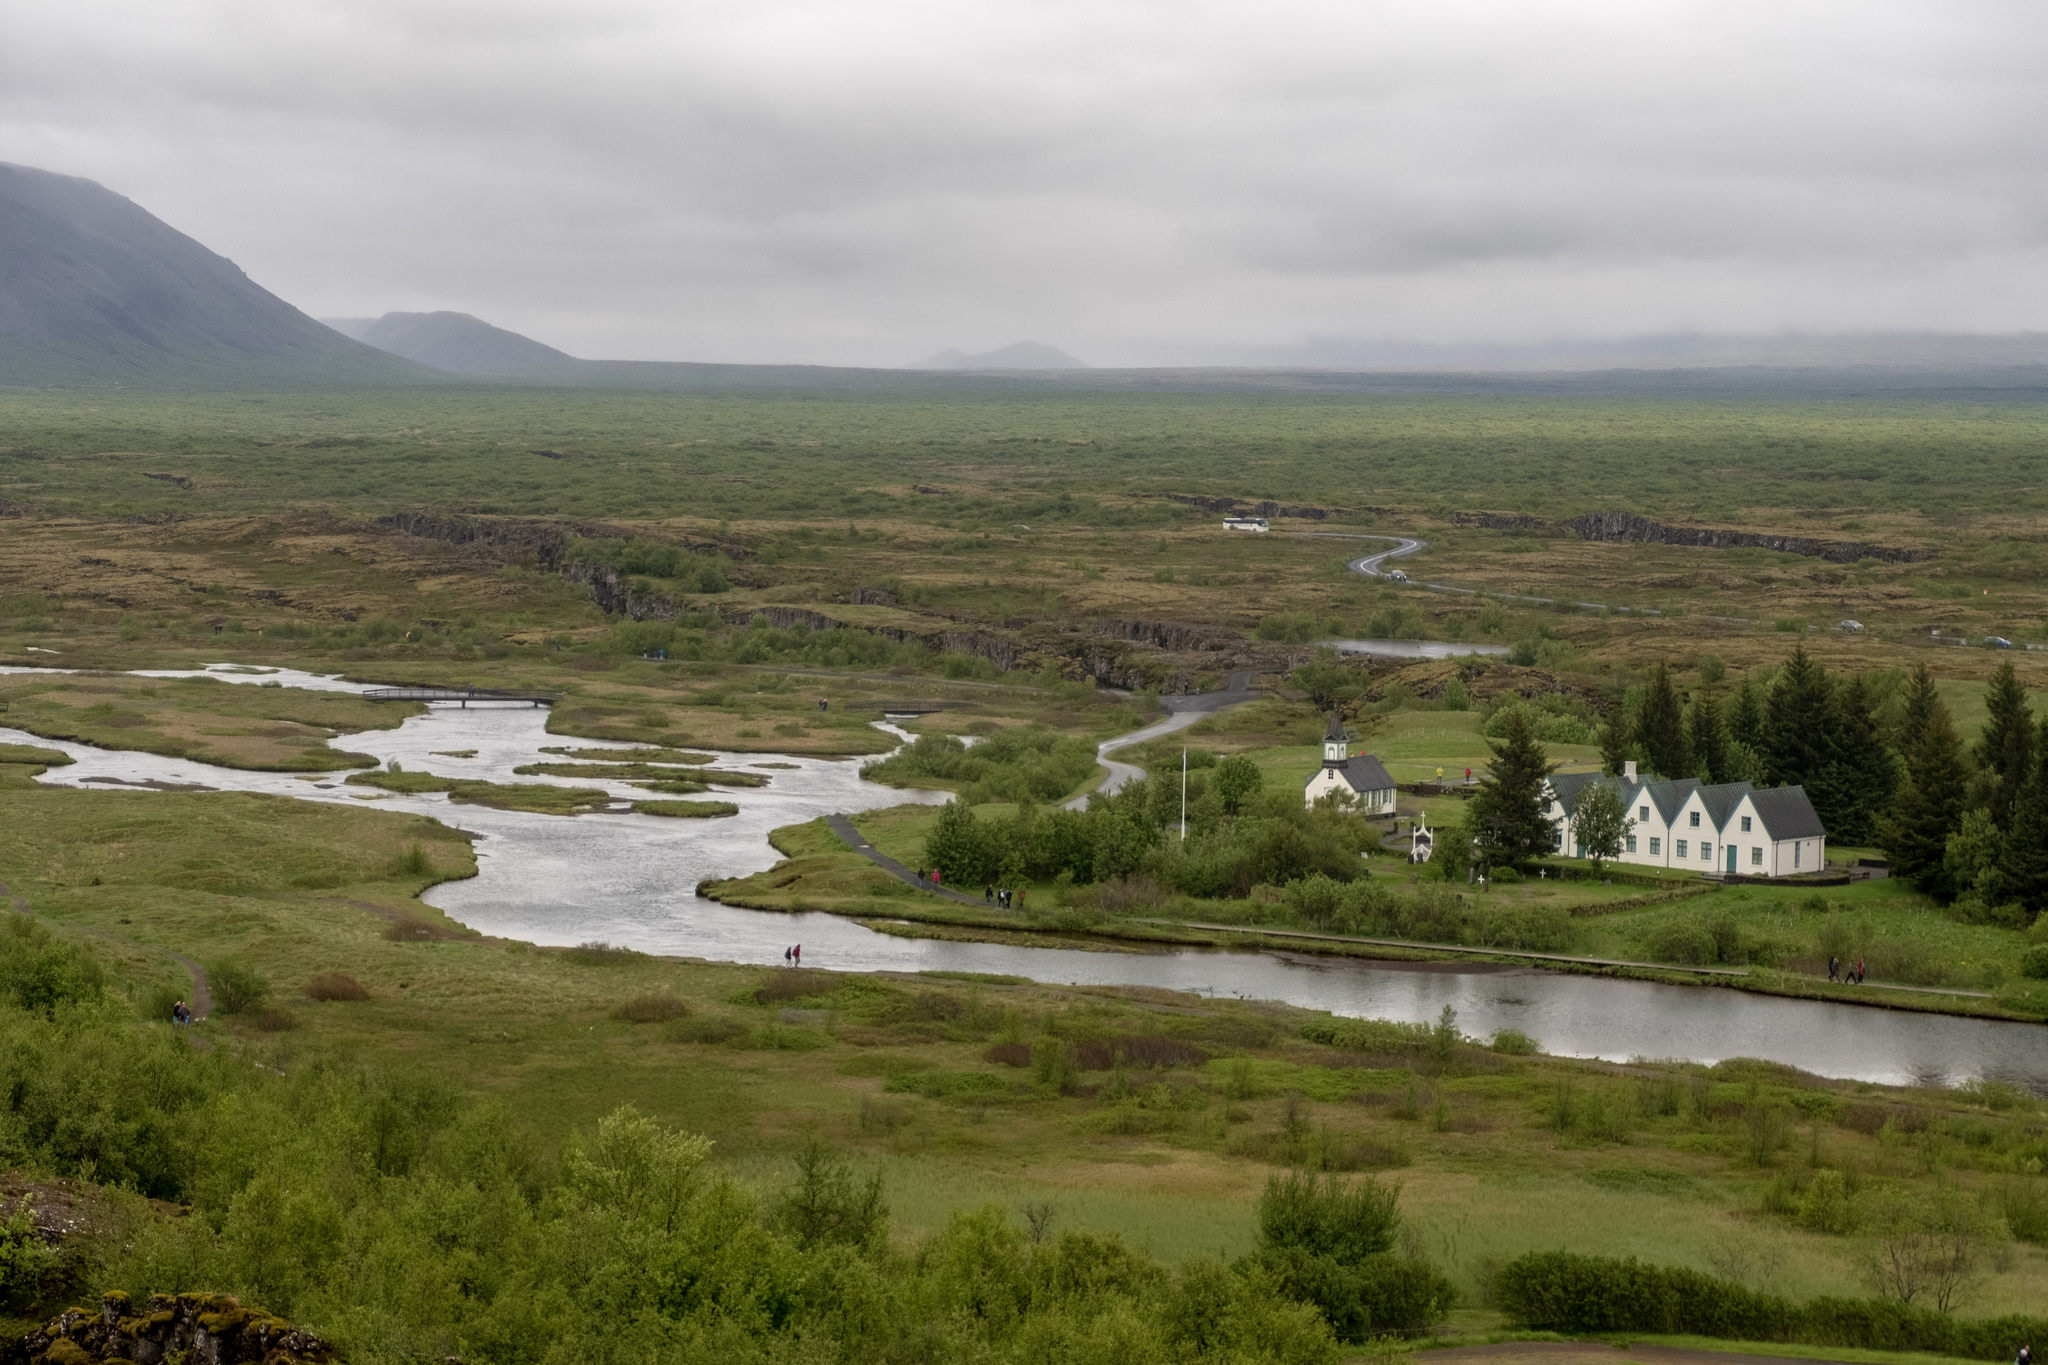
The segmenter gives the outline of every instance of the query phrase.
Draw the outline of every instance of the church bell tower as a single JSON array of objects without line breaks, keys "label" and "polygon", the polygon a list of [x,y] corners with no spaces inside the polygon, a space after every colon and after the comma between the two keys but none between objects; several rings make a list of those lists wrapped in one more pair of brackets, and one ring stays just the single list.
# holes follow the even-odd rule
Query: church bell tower
[{"label": "church bell tower", "polygon": [[1323,761],[1325,767],[1342,767],[1348,760],[1348,738],[1339,713],[1332,710],[1323,746]]}]

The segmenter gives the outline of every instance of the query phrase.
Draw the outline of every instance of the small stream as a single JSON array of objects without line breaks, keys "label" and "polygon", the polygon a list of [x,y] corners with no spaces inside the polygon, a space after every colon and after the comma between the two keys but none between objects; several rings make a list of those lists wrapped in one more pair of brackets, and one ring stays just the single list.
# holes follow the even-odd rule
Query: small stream
[{"label": "small stream", "polygon": [[[827,814],[946,799],[946,793],[894,790],[861,780],[858,762],[763,754],[716,754],[711,768],[761,773],[770,785],[713,792],[741,808],[735,817],[701,820],[606,814],[560,817],[452,805],[441,795],[384,795],[343,784],[343,773],[307,777],[242,771],[139,753],[109,751],[0,728],[0,740],[62,750],[76,760],[41,779],[63,785],[166,783],[364,804],[425,814],[478,835],[479,877],[434,887],[425,899],[452,917],[484,933],[557,946],[601,939],[655,953],[770,966],[790,943],[802,942],[807,965],[836,970],[963,971],[1006,974],[1060,984],[1153,986],[1214,996],[1277,1000],[1343,1015],[1429,1022],[1451,1004],[1465,1033],[1481,1037],[1517,1028],[1554,1054],[1620,1060],[1642,1057],[1712,1062],[1740,1056],[1783,1062],[1817,1074],[1889,1084],[1950,1084],[1996,1076],[2048,1095],[2048,1027],[1861,1007],[1492,965],[1364,963],[1291,953],[1186,949],[1145,953],[936,941],[883,934],[836,915],[762,913],[703,900],[693,890],[700,881],[762,871],[778,857],[765,838],[770,830]],[[541,746],[631,747],[546,733],[546,711],[522,705],[437,706],[397,728],[339,737],[334,745],[440,775],[602,787],[625,800],[648,793],[615,781],[518,777],[513,766],[561,756],[540,754]],[[205,670],[222,680],[358,691],[362,685],[288,671],[227,673]],[[196,671],[158,671],[152,676],[193,676]],[[475,749],[473,759],[436,753]]]}]

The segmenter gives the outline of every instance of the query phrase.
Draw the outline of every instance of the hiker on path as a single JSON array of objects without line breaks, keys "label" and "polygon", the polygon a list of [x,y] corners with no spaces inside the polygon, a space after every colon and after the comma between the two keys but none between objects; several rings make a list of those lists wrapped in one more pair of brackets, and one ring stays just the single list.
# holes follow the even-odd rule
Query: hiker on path
[{"label": "hiker on path", "polygon": [[927,869],[920,867],[917,874],[917,880],[921,883],[925,882],[928,878],[928,874]]},{"label": "hiker on path", "polygon": [[1026,893],[1026,888],[1020,888],[1016,893],[1016,908],[1020,911],[1022,910]]},{"label": "hiker on path", "polygon": [[984,899],[986,904],[994,901],[994,889],[992,884],[985,884]]},{"label": "hiker on path", "polygon": [[181,1027],[188,1026],[192,1018],[192,1012],[183,1000],[175,1002],[172,1011],[172,1018],[174,1025]]},{"label": "hiker on path", "polygon": [[1859,958],[1855,968],[1855,977],[1856,983],[1860,985],[1864,982],[1866,974],[1866,964],[1865,959]]},{"label": "hiker on path", "polygon": [[2016,1356],[2014,1365],[2031,1365],[2031,1353],[2030,1344],[2022,1344]]},{"label": "hiker on path", "polygon": [[793,947],[786,947],[783,956],[786,964],[793,964],[793,954],[794,950]]},{"label": "hiker on path", "polygon": [[1838,957],[1831,955],[1828,961],[1828,980],[1832,983],[1838,980],[1840,963]]},{"label": "hiker on path", "polygon": [[792,961],[793,965],[800,966],[801,956],[801,943],[792,946]]}]

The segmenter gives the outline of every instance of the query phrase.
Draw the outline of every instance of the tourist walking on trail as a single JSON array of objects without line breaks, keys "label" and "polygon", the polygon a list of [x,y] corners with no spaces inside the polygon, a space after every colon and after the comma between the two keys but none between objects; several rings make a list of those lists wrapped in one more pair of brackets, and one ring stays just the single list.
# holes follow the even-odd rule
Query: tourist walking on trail
[{"label": "tourist walking on trail", "polygon": [[1840,964],[1838,957],[1830,955],[1827,966],[1827,979],[1832,983],[1838,981]]},{"label": "tourist walking on trail", "polygon": [[1855,968],[1855,982],[1860,985],[1864,982],[1866,974],[1866,964],[1865,959],[1859,958]]},{"label": "tourist walking on trail", "polygon": [[792,964],[800,967],[801,959],[801,943],[792,946]]},{"label": "tourist walking on trail", "polygon": [[2031,1365],[2031,1353],[2030,1344],[2023,1344],[2019,1349],[2015,1359],[2014,1365]]},{"label": "tourist walking on trail", "polygon": [[789,964],[793,963],[793,947],[786,947],[783,955],[785,963]]},{"label": "tourist walking on trail", "polygon": [[985,884],[984,899],[986,904],[994,901],[994,889],[992,884]]}]

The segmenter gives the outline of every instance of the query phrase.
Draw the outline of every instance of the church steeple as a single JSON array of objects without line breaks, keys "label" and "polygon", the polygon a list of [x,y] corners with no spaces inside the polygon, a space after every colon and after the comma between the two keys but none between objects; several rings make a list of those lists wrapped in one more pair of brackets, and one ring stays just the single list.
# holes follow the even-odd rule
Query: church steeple
[{"label": "church steeple", "polygon": [[1332,710],[1323,746],[1323,762],[1326,767],[1342,767],[1347,761],[1349,740],[1339,712]]}]

